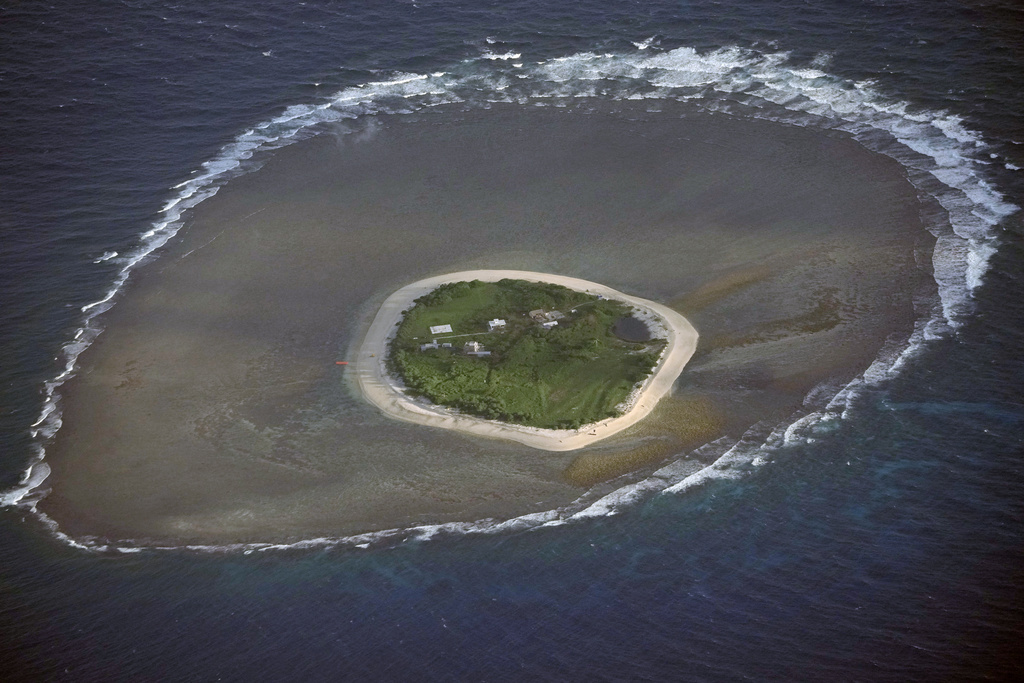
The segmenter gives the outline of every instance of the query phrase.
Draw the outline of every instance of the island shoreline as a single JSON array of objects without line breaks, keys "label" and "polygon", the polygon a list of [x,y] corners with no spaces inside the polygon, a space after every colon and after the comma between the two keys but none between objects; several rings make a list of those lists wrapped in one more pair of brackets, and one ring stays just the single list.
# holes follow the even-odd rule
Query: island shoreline
[{"label": "island shoreline", "polygon": [[[669,394],[676,380],[696,349],[698,333],[689,321],[679,313],[661,304],[625,294],[601,284],[573,277],[519,270],[471,270],[455,272],[423,279],[400,288],[382,303],[358,347],[354,360],[355,382],[362,397],[390,417],[406,422],[454,430],[480,437],[509,440],[537,449],[551,451],[578,450],[610,437],[632,426],[650,414],[660,399]],[[667,337],[667,343],[656,367],[640,386],[632,391],[622,415],[586,425],[577,430],[553,430],[506,423],[465,414],[407,395],[399,381],[388,373],[386,363],[388,346],[405,311],[420,297],[447,283],[477,280],[493,283],[503,279],[514,279],[554,284],[624,302],[638,309],[639,317]]]}]

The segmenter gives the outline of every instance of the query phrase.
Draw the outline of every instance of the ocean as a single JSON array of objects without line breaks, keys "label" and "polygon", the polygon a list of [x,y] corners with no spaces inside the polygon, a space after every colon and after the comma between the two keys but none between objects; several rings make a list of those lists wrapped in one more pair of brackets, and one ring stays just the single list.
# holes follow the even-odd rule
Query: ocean
[{"label": "ocean", "polygon": [[[883,680],[1020,680],[1021,674],[1024,378],[1021,213],[1024,191],[1024,10],[1012,2],[819,2],[475,3],[419,0],[361,7],[323,3],[6,3],[0,10],[0,656],[4,680]],[[578,275],[678,307],[702,332],[697,355],[649,426],[604,449],[561,460],[391,423],[363,405],[331,366],[357,338],[361,321],[391,290],[427,275],[472,267],[507,267]]]}]

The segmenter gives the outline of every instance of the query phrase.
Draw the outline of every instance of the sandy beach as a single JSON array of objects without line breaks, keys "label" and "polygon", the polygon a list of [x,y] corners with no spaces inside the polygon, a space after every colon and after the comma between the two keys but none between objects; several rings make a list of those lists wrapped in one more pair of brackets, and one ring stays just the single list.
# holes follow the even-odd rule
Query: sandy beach
[{"label": "sandy beach", "polygon": [[[550,451],[570,451],[586,447],[620,432],[637,423],[649,414],[661,398],[669,394],[675,381],[696,349],[698,333],[686,318],[668,307],[642,298],[629,296],[603,285],[578,278],[528,271],[510,270],[472,270],[446,274],[418,281],[401,288],[384,301],[358,349],[355,360],[355,378],[362,395],[386,414],[402,421],[455,430],[479,436],[510,440],[538,449]],[[551,430],[504,423],[463,414],[406,395],[399,384],[388,375],[385,366],[387,346],[404,313],[417,299],[445,283],[476,280],[495,282],[504,279],[514,279],[555,284],[625,302],[635,307],[656,336],[665,336],[667,344],[657,366],[649,377],[631,393],[622,415],[585,426],[577,430]]]}]

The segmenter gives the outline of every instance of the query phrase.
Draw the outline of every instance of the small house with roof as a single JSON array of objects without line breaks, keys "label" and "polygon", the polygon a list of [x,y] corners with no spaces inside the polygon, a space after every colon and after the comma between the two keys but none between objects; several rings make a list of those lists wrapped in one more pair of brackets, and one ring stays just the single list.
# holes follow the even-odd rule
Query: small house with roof
[{"label": "small house with roof", "polygon": [[505,320],[496,318],[492,320],[488,321],[488,327],[490,332],[494,332],[496,330],[505,328],[506,324]]},{"label": "small house with roof", "polygon": [[463,348],[464,354],[469,356],[480,357],[492,355],[490,351],[486,351],[482,345],[475,341],[470,341],[465,344]]},{"label": "small house with roof", "polygon": [[536,322],[545,323],[562,319],[566,316],[561,312],[556,310],[548,311],[541,309],[535,309],[537,310],[530,311],[528,315]]},{"label": "small house with roof", "polygon": [[420,350],[421,352],[429,350],[444,349],[452,349],[452,343],[443,343],[439,344],[437,339],[433,339],[431,343],[425,344],[420,345]]}]

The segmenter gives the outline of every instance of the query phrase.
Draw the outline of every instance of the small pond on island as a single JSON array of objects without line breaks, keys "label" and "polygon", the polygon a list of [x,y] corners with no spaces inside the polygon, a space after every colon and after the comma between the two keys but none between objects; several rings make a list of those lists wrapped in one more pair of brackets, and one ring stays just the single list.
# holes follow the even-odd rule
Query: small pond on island
[{"label": "small pond on island", "polygon": [[645,322],[633,316],[627,316],[617,319],[613,326],[613,333],[619,338],[628,342],[643,342],[650,341],[652,337],[650,331]]}]

